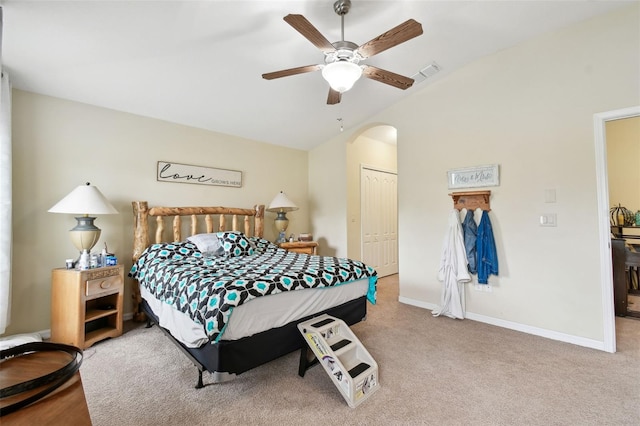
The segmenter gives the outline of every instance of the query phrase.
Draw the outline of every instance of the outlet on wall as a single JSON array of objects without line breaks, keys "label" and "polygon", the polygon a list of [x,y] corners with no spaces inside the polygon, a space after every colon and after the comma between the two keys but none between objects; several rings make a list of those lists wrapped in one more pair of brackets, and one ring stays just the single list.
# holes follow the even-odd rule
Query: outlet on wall
[{"label": "outlet on wall", "polygon": [[557,214],[553,213],[548,213],[546,214],[542,214],[540,217],[540,226],[552,227],[556,227],[557,225]]},{"label": "outlet on wall", "polygon": [[474,289],[475,287],[475,290],[483,292],[487,292],[491,293],[492,292],[492,288],[491,284],[475,284]]}]

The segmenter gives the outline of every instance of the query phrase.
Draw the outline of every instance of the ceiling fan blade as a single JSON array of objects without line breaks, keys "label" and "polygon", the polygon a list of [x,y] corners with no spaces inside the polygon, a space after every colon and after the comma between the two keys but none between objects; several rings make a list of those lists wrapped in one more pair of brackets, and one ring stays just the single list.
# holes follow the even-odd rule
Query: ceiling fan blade
[{"label": "ceiling fan blade", "polygon": [[364,65],[362,75],[370,79],[393,86],[400,89],[405,90],[412,86],[415,81],[411,78],[407,77],[382,69],[368,65]]},{"label": "ceiling fan blade", "polygon": [[324,53],[328,53],[335,52],[335,47],[302,15],[294,14],[289,14],[283,18],[284,20]]},{"label": "ceiling fan blade", "polygon": [[331,88],[330,88],[327,100],[327,105],[332,105],[340,103],[341,99],[341,93]]},{"label": "ceiling fan blade", "polygon": [[413,19],[410,19],[358,47],[357,51],[362,58],[368,58],[390,48],[423,34],[422,25]]},{"label": "ceiling fan blade", "polygon": [[310,65],[288,69],[273,72],[262,74],[262,78],[269,80],[299,74],[316,71],[321,69],[321,66],[316,64],[317,65]]}]

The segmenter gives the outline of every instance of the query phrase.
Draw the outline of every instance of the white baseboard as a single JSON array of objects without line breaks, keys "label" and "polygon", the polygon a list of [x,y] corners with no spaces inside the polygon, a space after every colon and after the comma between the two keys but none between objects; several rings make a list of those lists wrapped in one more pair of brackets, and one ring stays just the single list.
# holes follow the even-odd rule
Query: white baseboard
[{"label": "white baseboard", "polygon": [[[466,318],[472,320],[534,335],[581,346],[599,350],[606,351],[604,342],[545,329],[491,317],[466,311]],[[438,307],[437,305],[403,297],[399,297],[399,302],[406,304],[423,308],[431,311]]]},{"label": "white baseboard", "polygon": [[[44,341],[46,341],[50,339],[51,335],[50,329],[45,329],[47,330],[43,330],[34,332],[32,333],[40,335],[41,339]],[[12,336],[8,336],[6,337],[10,337]]]}]

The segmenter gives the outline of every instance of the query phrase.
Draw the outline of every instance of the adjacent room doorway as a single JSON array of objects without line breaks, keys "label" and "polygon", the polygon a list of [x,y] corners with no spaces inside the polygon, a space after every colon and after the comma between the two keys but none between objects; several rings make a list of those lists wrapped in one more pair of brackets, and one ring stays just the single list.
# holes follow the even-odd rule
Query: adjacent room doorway
[{"label": "adjacent room doorway", "polygon": [[603,337],[604,350],[608,352],[616,352],[615,320],[613,296],[613,289],[610,218],[609,213],[609,197],[607,168],[606,135],[606,122],[608,121],[640,116],[640,106],[629,108],[601,113],[594,115],[595,154],[596,162],[597,194],[600,220],[599,221],[600,251],[601,277],[601,285],[604,339]]}]

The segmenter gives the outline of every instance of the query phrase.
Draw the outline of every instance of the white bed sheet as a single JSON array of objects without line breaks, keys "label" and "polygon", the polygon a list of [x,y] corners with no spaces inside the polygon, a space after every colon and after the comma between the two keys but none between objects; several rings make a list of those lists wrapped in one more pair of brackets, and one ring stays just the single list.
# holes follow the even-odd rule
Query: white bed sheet
[{"label": "white bed sheet", "polygon": [[[256,298],[233,309],[231,316],[222,337],[223,340],[237,340],[273,328],[282,326],[292,321],[320,312],[366,295],[369,287],[369,277],[354,282],[333,287],[308,289],[285,292]],[[198,347],[209,340],[201,326],[193,322],[188,315],[174,309],[158,300],[143,287],[140,287],[141,295],[146,301],[159,319],[159,325],[168,330],[175,338],[188,347]]]}]

